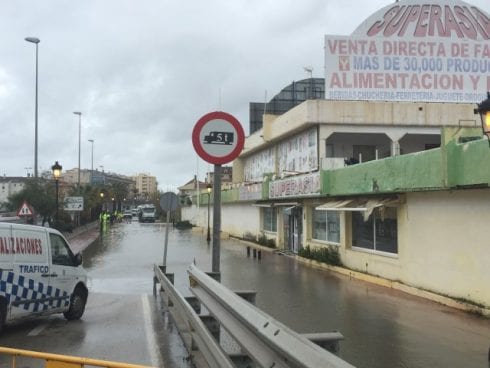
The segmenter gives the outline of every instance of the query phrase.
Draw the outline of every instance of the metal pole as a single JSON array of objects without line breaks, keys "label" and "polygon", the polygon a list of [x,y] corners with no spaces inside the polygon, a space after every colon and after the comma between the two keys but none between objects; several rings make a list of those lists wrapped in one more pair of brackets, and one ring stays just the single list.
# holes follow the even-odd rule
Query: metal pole
[{"label": "metal pole", "polygon": [[165,238],[164,249],[163,266],[166,271],[166,262],[167,256],[168,240],[169,230],[170,216],[170,212],[172,212],[168,209],[167,208],[166,223],[166,227]]},{"label": "metal pole", "polygon": [[221,165],[215,163],[214,168],[214,176],[213,199],[213,235],[212,258],[212,272],[220,273],[220,245],[221,223]]},{"label": "metal pole", "polygon": [[79,124],[78,149],[78,193],[80,193],[80,170],[81,152],[81,112],[79,115]]},{"label": "metal pole", "polygon": [[58,199],[59,189],[58,184],[59,186],[58,179],[55,180],[56,196],[56,226],[58,226],[58,210],[59,206]]},{"label": "metal pole", "polygon": [[91,142],[91,164],[90,181],[90,185],[93,185],[93,157],[94,143],[94,139],[90,139],[87,141]]},{"label": "metal pole", "polygon": [[36,43],[36,73],[35,94],[35,164],[34,162],[35,168],[35,172],[34,173],[36,179],[38,176],[38,43]]},{"label": "metal pole", "polygon": [[92,139],[88,140],[90,141],[92,145],[91,148],[91,173],[93,170],[93,156],[94,144],[94,140]]},{"label": "metal pole", "polygon": [[210,197],[211,193],[208,193],[208,197],[207,212],[207,237],[206,239],[208,243],[209,243],[211,239],[210,236]]}]

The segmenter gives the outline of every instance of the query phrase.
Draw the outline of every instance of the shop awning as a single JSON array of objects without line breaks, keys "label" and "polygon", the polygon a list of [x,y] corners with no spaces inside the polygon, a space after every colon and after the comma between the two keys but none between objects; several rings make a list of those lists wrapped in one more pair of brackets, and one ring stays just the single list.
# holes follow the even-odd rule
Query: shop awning
[{"label": "shop awning", "polygon": [[265,208],[274,207],[278,207],[282,206],[293,207],[300,205],[300,203],[296,202],[272,202],[268,203],[256,203],[251,206],[262,207],[267,207]]},{"label": "shop awning", "polygon": [[359,211],[364,212],[364,218],[367,219],[372,213],[375,208],[386,207],[396,207],[399,203],[399,199],[391,197],[389,198],[368,198],[370,199],[362,198],[349,199],[337,200],[332,200],[325,203],[321,205],[316,207],[317,210],[336,211]]}]

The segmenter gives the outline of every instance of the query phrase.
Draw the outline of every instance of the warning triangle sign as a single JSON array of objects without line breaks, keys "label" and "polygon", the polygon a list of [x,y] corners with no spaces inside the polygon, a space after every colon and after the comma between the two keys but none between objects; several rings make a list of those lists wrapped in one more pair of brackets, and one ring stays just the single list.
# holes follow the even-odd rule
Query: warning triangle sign
[{"label": "warning triangle sign", "polygon": [[29,204],[28,204],[25,200],[17,213],[17,216],[21,217],[24,216],[31,216],[33,215],[33,211]]}]

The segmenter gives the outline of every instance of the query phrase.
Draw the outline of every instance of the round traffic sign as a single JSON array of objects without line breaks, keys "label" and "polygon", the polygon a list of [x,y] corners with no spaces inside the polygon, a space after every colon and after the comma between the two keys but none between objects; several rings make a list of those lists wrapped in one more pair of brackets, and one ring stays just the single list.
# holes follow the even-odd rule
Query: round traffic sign
[{"label": "round traffic sign", "polygon": [[243,129],[238,120],[233,116],[224,112],[211,112],[200,118],[194,127],[192,135],[192,140],[194,148],[198,155],[204,160],[213,164],[224,164],[234,160],[241,152],[243,148],[245,137]]},{"label": "round traffic sign", "polygon": [[167,211],[175,211],[178,207],[179,204],[178,197],[175,193],[171,192],[166,192],[160,196],[160,206],[162,210]]}]

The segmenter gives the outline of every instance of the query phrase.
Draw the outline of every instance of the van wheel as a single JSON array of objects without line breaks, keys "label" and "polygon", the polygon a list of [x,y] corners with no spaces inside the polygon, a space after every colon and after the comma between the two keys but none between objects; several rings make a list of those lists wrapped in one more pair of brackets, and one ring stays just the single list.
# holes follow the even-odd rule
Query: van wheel
[{"label": "van wheel", "polygon": [[84,312],[87,299],[87,293],[80,288],[76,288],[71,296],[70,305],[69,310],[63,313],[65,318],[68,320],[77,320],[81,318]]}]

